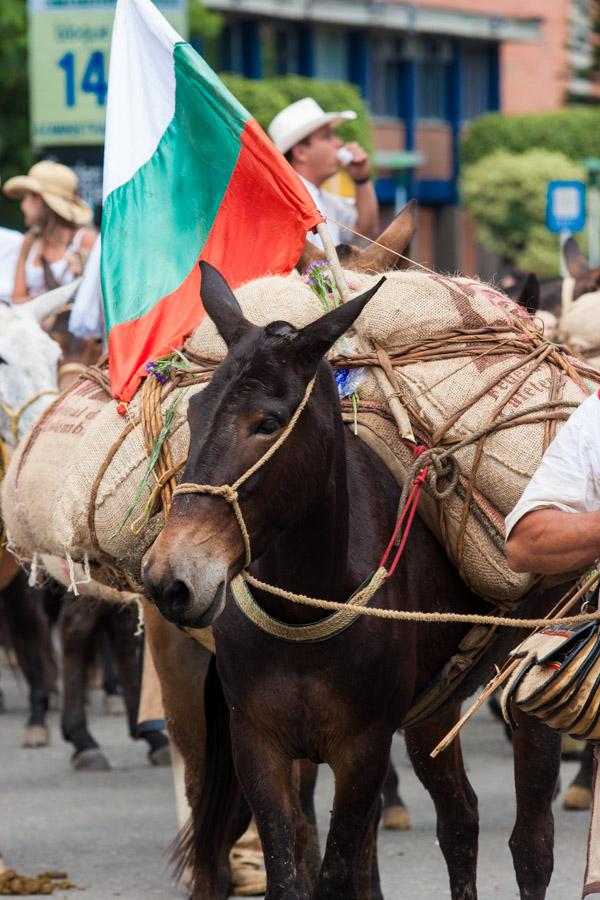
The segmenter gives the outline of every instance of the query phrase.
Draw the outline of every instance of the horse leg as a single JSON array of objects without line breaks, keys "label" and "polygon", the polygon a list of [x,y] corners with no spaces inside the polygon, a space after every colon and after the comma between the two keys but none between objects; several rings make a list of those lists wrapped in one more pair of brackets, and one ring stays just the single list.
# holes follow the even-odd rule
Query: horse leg
[{"label": "horse leg", "polygon": [[[182,758],[184,766],[185,793],[191,812],[191,816],[186,826],[181,829],[173,855],[177,873],[183,877],[194,869],[196,841],[194,834],[194,824],[200,804],[201,794],[204,778],[206,735],[204,696],[204,686],[211,655],[204,647],[164,619],[152,603],[144,601],[144,620],[146,637],[160,682],[162,698],[169,735]],[[229,893],[225,887],[224,892],[213,900],[225,900]],[[230,879],[228,870],[221,879],[228,885]]]},{"label": "horse leg", "polygon": [[304,857],[309,829],[299,804],[299,793],[294,784],[291,759],[280,747],[270,743],[250,721],[236,710],[230,720],[232,745],[236,771],[248,802],[254,813],[263,849],[267,876],[267,889],[264,900],[309,900],[310,894],[305,878]]},{"label": "horse leg", "polygon": [[592,789],[593,781],[594,749],[591,743],[587,742],[581,756],[579,770],[568,788],[563,801],[563,808],[569,810],[586,810],[590,809],[592,805],[593,793]]},{"label": "horse leg", "polygon": [[535,718],[515,709],[515,719],[518,727],[513,733],[513,742],[517,813],[515,825],[509,842],[518,884],[522,900],[544,900],[553,869],[553,853],[554,823],[552,809],[552,801],[560,767],[560,735],[553,732]]},{"label": "horse leg", "polygon": [[406,808],[399,793],[399,777],[390,757],[387,775],[383,787],[383,804],[382,819],[384,828],[390,830],[408,830],[411,826],[410,814]]},{"label": "horse leg", "polygon": [[29,688],[29,705],[30,711],[23,742],[23,747],[30,748],[46,746],[50,740],[45,720],[49,704],[49,681],[52,677],[53,667],[53,654],[48,624],[42,606],[42,595],[39,589],[28,586],[25,574],[20,572],[11,584],[4,592],[6,619],[11,641],[20,667],[27,681]]},{"label": "horse leg", "polygon": [[61,726],[64,739],[74,745],[74,752],[70,761],[76,770],[104,771],[110,768],[109,762],[88,730],[85,711],[85,689],[87,664],[95,630],[102,612],[101,604],[84,599],[80,600],[66,595],[59,619],[63,653],[63,698],[61,718]]},{"label": "horse leg", "polygon": [[111,646],[114,653],[128,718],[129,732],[133,740],[142,737],[149,745],[148,760],[157,765],[170,765],[170,758],[167,735],[160,729],[148,730],[138,735],[137,720],[139,697],[139,669],[137,659],[137,645],[135,633],[137,618],[137,608],[130,606],[122,607],[111,606],[107,611],[105,622],[109,633]]},{"label": "horse leg", "polygon": [[406,742],[410,758],[417,775],[430,794],[435,806],[437,818],[437,836],[448,870],[452,900],[477,900],[476,881],[477,850],[479,825],[478,819],[477,798],[466,776],[459,738],[433,760],[430,756],[431,750],[456,722],[460,714],[460,705],[454,704],[436,712],[435,717],[406,731]]},{"label": "horse leg", "polygon": [[347,900],[381,900],[376,853],[377,827],[381,806],[381,791],[388,767],[392,734],[377,733],[372,726],[368,731],[343,744],[335,758],[330,761],[335,775],[335,795],[330,827],[322,866],[312,900],[336,900],[342,896]]}]

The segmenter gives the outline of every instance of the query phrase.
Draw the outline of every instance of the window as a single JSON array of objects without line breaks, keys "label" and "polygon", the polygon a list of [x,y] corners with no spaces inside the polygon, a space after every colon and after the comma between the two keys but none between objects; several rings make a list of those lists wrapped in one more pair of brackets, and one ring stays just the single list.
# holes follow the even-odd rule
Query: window
[{"label": "window", "polygon": [[378,116],[399,118],[402,114],[403,103],[402,92],[402,72],[404,63],[402,39],[386,36],[376,35],[370,40],[368,54],[369,64],[367,98],[371,113]]},{"label": "window", "polygon": [[348,80],[348,48],[347,33],[343,31],[335,31],[331,29],[316,29],[315,34],[314,56],[315,77],[327,80]]},{"label": "window", "polygon": [[450,42],[446,40],[432,39],[417,39],[410,42],[409,56],[415,60],[416,66],[416,118],[448,120],[448,86],[452,53]]},{"label": "window", "polygon": [[463,46],[461,65],[461,105],[460,116],[462,121],[468,121],[490,110],[490,75],[489,48],[485,45]]},{"label": "window", "polygon": [[269,77],[299,72],[299,55],[297,30],[285,27],[278,27],[268,24],[262,24],[260,31],[260,35],[262,66],[263,77]]}]

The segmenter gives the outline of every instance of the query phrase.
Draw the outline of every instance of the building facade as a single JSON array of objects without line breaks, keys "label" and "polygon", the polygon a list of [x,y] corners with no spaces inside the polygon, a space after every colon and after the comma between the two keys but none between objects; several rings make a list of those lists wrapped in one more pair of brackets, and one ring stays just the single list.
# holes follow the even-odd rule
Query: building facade
[{"label": "building facade", "polygon": [[358,86],[373,116],[378,195],[388,214],[398,199],[399,175],[392,166],[402,150],[416,153],[421,162],[404,179],[408,195],[416,197],[420,206],[417,257],[444,269],[486,270],[486,261],[475,251],[472,229],[457,206],[460,132],[473,118],[490,111],[522,113],[560,108],[571,97],[591,98],[595,90],[583,75],[591,60],[590,23],[592,0],[459,0],[422,0],[410,3],[387,0],[206,0],[205,6],[224,14],[226,24],[222,35],[220,68],[254,78],[291,73],[327,79],[349,80]]}]

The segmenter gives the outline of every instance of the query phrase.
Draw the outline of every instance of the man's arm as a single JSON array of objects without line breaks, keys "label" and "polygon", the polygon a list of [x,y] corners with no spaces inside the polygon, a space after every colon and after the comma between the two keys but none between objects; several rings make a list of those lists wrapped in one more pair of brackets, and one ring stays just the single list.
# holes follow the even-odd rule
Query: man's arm
[{"label": "man's arm", "polygon": [[354,181],[356,190],[356,209],[357,215],[356,230],[368,237],[375,237],[378,225],[379,214],[378,203],[373,183],[370,178],[370,162],[367,154],[359,144],[354,142],[347,145],[348,149],[353,153],[353,160],[347,167],[347,171]]},{"label": "man's arm", "polygon": [[576,571],[593,563],[600,555],[600,512],[566,512],[553,507],[545,507],[531,511],[518,520],[510,533],[506,546],[508,566],[515,572],[532,572],[538,574],[557,574]]}]

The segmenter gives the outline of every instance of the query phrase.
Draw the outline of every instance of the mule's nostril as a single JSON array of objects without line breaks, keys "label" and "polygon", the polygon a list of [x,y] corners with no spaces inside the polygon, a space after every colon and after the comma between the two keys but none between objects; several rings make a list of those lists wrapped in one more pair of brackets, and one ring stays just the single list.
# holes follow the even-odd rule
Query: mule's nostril
[{"label": "mule's nostril", "polygon": [[182,580],[173,580],[165,589],[163,595],[163,603],[170,613],[176,615],[185,611],[191,603],[191,595],[188,587]]}]

